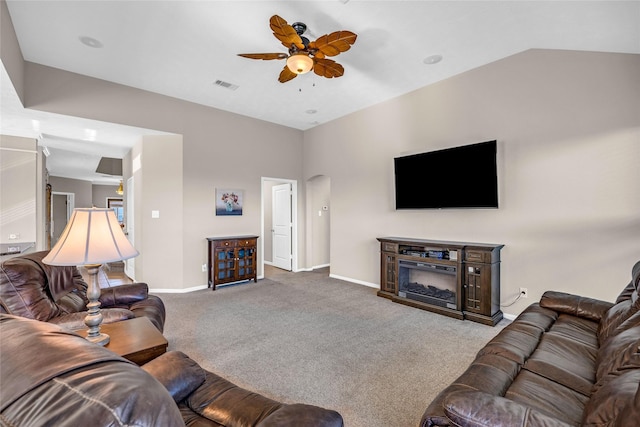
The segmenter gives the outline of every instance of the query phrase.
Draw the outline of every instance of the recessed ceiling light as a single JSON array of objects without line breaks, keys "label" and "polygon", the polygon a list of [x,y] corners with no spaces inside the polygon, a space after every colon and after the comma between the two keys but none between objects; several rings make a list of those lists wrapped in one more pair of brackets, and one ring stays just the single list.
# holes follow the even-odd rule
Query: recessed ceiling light
[{"label": "recessed ceiling light", "polygon": [[423,61],[424,63],[428,65],[432,65],[438,63],[443,59],[442,55],[436,54],[437,55],[433,55],[426,57]]},{"label": "recessed ceiling light", "polygon": [[214,83],[215,85],[232,90],[234,90],[238,89],[239,86],[231,83],[220,80],[216,80]]},{"label": "recessed ceiling light", "polygon": [[94,48],[102,48],[103,44],[98,40],[88,36],[82,36],[78,39],[85,45]]},{"label": "recessed ceiling light", "polygon": [[94,141],[96,140],[97,132],[95,129],[90,129],[86,128],[85,130],[84,128],[84,136],[85,134],[84,140],[89,141]]},{"label": "recessed ceiling light", "polygon": [[306,113],[309,114],[316,114],[317,112],[318,111],[314,109],[313,109],[306,110]]}]

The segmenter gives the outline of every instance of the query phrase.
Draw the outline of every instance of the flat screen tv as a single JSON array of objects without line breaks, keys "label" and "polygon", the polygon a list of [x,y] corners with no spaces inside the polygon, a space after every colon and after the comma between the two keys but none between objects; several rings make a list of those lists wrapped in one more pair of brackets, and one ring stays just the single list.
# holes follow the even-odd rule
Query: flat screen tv
[{"label": "flat screen tv", "polygon": [[396,209],[436,209],[459,208],[498,208],[498,188],[496,154],[497,141],[488,141],[480,143],[394,158],[395,178],[395,195]]}]

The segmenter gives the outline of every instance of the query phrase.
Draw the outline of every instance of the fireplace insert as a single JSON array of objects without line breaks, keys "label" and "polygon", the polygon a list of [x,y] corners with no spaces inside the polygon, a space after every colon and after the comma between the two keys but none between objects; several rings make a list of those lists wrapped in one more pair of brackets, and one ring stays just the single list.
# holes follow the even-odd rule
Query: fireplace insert
[{"label": "fireplace insert", "polygon": [[398,296],[405,298],[414,300],[451,309],[458,309],[456,296],[457,288],[457,267],[427,262],[423,262],[400,259],[398,263]]}]

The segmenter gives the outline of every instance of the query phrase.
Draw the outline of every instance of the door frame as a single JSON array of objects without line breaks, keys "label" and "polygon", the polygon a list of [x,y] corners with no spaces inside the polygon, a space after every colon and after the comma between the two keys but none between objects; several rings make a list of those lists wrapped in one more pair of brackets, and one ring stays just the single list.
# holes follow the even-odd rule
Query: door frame
[{"label": "door frame", "polygon": [[[268,177],[261,177],[261,217],[260,232],[263,233],[265,228],[265,197],[271,198],[271,190],[267,196],[264,190],[264,186],[266,182],[273,182],[276,184],[283,184],[287,183],[291,184],[292,197],[291,201],[292,211],[292,243],[291,247],[292,255],[292,273],[298,271],[298,181],[289,179]],[[259,270],[260,274],[257,278],[264,279],[264,249],[265,237],[259,240]]]},{"label": "door frame", "polygon": [[75,193],[55,191],[51,191],[51,202],[49,214],[49,236],[51,244],[51,248],[57,241],[53,243],[53,237],[54,229],[55,225],[53,220],[54,202],[54,196],[58,196],[62,195],[66,196],[66,222],[63,228],[67,225],[70,219],[75,208]]}]

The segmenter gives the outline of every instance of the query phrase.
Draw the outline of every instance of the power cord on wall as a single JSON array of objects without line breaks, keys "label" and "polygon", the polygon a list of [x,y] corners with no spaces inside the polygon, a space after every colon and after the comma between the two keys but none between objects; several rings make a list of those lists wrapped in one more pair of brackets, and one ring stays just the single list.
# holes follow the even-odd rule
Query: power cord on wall
[{"label": "power cord on wall", "polygon": [[513,305],[514,304],[525,295],[526,295],[525,291],[521,291],[515,298],[511,303],[507,304],[500,304],[500,307],[508,307]]}]

